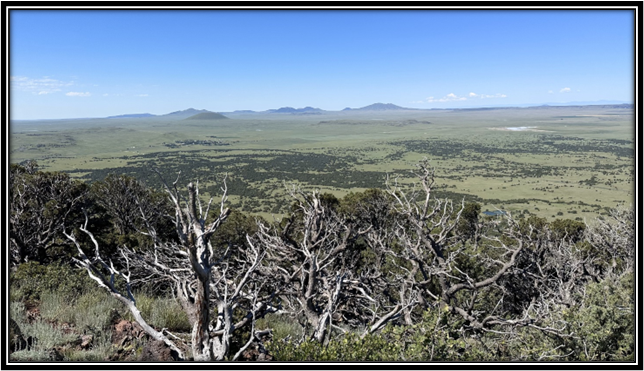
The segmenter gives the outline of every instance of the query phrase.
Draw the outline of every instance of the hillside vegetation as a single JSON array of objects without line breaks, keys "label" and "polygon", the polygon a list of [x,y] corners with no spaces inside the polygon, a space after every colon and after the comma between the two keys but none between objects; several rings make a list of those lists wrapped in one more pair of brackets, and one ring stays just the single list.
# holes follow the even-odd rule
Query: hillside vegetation
[{"label": "hillside vegetation", "polygon": [[288,185],[285,217],[268,220],[230,206],[227,196],[231,178],[217,178],[218,188],[208,192],[218,200],[202,199],[199,185],[182,175],[169,177],[161,168],[149,168],[161,184],[153,189],[132,177],[114,173],[90,183],[71,178],[67,173],[42,171],[34,161],[10,168],[10,361],[164,361],[199,360],[356,361],[633,361],[635,356],[634,297],[635,216],[633,206],[612,208],[604,216],[584,221],[560,218],[549,221],[534,215],[518,219],[510,212],[484,217],[480,202],[436,196],[434,170],[426,160],[415,165],[413,186],[389,177],[382,187],[353,192],[341,197]]}]

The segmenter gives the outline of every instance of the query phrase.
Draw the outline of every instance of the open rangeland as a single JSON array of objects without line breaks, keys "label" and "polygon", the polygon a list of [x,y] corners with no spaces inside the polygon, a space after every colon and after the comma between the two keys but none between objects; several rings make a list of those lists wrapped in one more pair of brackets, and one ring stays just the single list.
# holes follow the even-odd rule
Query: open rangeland
[{"label": "open rangeland", "polygon": [[326,112],[318,114],[227,114],[228,120],[186,120],[156,117],[144,118],[20,121],[11,123],[11,163],[35,159],[44,170],[69,172],[72,176],[90,181],[102,179],[109,173],[129,174],[158,186],[158,176],[149,170],[158,167],[167,179],[174,179],[179,170],[184,183],[198,178],[206,196],[220,194],[220,183],[225,173],[232,207],[266,216],[283,214],[288,204],[285,184],[295,183],[306,189],[315,188],[341,196],[351,191],[385,187],[387,178],[411,185],[415,178],[409,171],[425,156],[436,169],[436,195],[479,202],[484,210],[505,209],[516,215],[536,214],[541,217],[580,219],[596,216],[617,205],[634,203],[634,120],[632,106],[573,106],[487,109],[378,111],[366,112]]}]

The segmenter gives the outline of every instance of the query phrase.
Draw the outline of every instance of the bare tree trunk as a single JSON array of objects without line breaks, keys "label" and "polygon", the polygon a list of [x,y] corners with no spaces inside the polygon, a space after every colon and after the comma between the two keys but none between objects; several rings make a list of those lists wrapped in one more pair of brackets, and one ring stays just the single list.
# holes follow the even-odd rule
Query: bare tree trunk
[{"label": "bare tree trunk", "polygon": [[195,302],[194,304],[196,321],[194,322],[192,334],[192,349],[193,355],[196,361],[203,361],[213,359],[210,348],[209,327],[210,322],[209,303],[209,298],[210,294],[209,289],[209,275],[205,285],[200,278],[197,281],[197,286]]},{"label": "bare tree trunk", "polygon": [[[100,257],[98,243],[87,229],[88,217],[81,229],[91,237],[95,245],[96,261],[92,261],[85,256],[73,235],[65,235],[77,245],[81,260],[77,260],[101,286],[105,287],[129,308],[137,321],[153,338],[162,340],[183,357],[177,346],[162,333],[149,326],[141,316],[130,288],[130,263],[137,269],[173,283],[179,300],[193,326],[190,345],[194,360],[200,361],[223,360],[228,356],[232,333],[238,328],[245,326],[273,309],[265,304],[249,309],[250,316],[233,326],[233,307],[243,300],[257,302],[258,290],[251,295],[243,291],[244,287],[257,279],[252,275],[258,268],[265,254],[251,245],[232,265],[242,270],[227,269],[232,264],[225,261],[226,253],[217,261],[212,260],[214,249],[209,240],[231,211],[224,207],[226,196],[225,181],[219,215],[207,224],[211,201],[203,211],[197,186],[189,183],[187,201],[182,197],[176,188],[177,179],[171,187],[162,180],[173,204],[175,211],[173,220],[179,241],[161,241],[155,229],[154,216],[149,216],[136,198],[135,203],[139,206],[145,230],[138,228],[138,232],[151,237],[154,243],[154,251],[136,253],[124,246],[120,251],[128,267],[127,274],[119,273],[111,263],[106,265]],[[127,296],[120,293],[114,286],[114,277],[120,277],[126,280],[128,291]],[[213,327],[210,310],[213,301],[218,307],[217,325]],[[215,266],[222,268],[215,281],[211,275]],[[105,269],[110,273],[110,280],[102,276]]]}]

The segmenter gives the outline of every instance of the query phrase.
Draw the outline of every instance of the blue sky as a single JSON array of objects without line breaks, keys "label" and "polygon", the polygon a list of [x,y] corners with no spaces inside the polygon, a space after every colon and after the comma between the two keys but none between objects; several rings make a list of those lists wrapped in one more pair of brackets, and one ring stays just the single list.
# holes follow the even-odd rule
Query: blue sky
[{"label": "blue sky", "polygon": [[297,107],[311,106],[329,110],[360,107],[379,102],[418,108],[471,107],[556,102],[613,100],[631,102],[634,88],[633,12],[627,11],[506,10],[502,11],[350,10],[340,11],[268,10],[151,10],[137,11],[73,10],[13,10],[10,14],[11,119],[95,117],[132,113],[162,114],[191,107],[220,112],[247,109],[258,111],[286,106]]}]

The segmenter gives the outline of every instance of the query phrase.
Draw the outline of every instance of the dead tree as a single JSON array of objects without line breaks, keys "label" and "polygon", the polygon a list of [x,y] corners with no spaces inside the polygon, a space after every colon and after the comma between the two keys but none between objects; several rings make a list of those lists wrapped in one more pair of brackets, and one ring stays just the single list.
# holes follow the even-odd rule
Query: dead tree
[{"label": "dead tree", "polygon": [[[508,309],[502,304],[508,294],[507,283],[510,278],[518,278],[531,286],[548,279],[537,275],[529,277],[518,269],[518,264],[527,249],[534,249],[535,242],[522,233],[517,222],[508,213],[506,219],[493,221],[484,227],[478,225],[471,243],[464,244],[455,231],[465,203],[457,207],[450,201],[433,198],[434,173],[425,160],[418,165],[417,175],[421,185],[411,192],[402,190],[397,184],[389,185],[389,192],[395,200],[397,211],[401,215],[393,232],[371,230],[367,238],[375,248],[391,257],[391,263],[397,267],[390,275],[392,280],[399,282],[401,304],[405,297],[417,297],[417,301],[409,305],[404,317],[407,325],[418,321],[412,310],[417,306],[424,309],[445,310],[462,317],[466,322],[465,326],[475,332],[494,331],[500,327],[534,326],[539,317],[535,302],[531,305],[532,312],[528,311],[529,302],[516,313],[514,319],[508,319]],[[487,303],[492,299],[498,304],[490,309]]]},{"label": "dead tree", "polygon": [[[419,163],[416,173],[421,186],[411,191],[405,191],[396,184],[389,186],[389,192],[395,200],[399,218],[393,231],[371,230],[366,236],[374,249],[390,256],[390,262],[397,268],[390,272],[390,279],[399,282],[399,299],[401,304],[408,304],[404,319],[407,324],[417,322],[420,313],[412,310],[418,308],[449,312],[465,320],[461,329],[476,334],[486,332],[513,335],[516,329],[527,327],[561,337],[571,336],[564,322],[554,326],[549,320],[556,311],[572,303],[574,295],[590,277],[585,271],[584,264],[588,264],[588,257],[583,256],[570,238],[554,238],[547,225],[538,226],[516,221],[509,212],[500,218],[475,225],[475,238],[465,244],[454,231],[465,205],[456,206],[450,201],[433,198],[434,173],[426,161]],[[620,245],[618,234],[613,233],[600,241],[610,246]],[[405,302],[406,298],[413,298],[416,302]],[[614,248],[615,254],[625,249]]]},{"label": "dead tree", "polygon": [[[388,255],[391,263],[397,268],[389,272],[389,279],[399,283],[398,300],[406,306],[404,318],[406,324],[413,325],[412,312],[417,303],[426,305],[438,301],[449,304],[452,300],[450,275],[458,249],[452,250],[459,242],[452,233],[458,222],[463,207],[456,211],[451,201],[435,199],[432,193],[434,182],[434,173],[424,162],[418,165],[419,169],[415,174],[419,179],[421,188],[406,192],[400,187],[387,181],[388,192],[392,197],[398,217],[392,230],[371,230],[368,235],[368,240],[375,250],[384,255]],[[414,302],[404,298],[417,298]]]},{"label": "dead tree", "polygon": [[594,275],[600,279],[604,276],[609,275],[613,275],[618,276],[626,272],[632,272],[634,268],[635,256],[635,215],[633,207],[620,206],[612,209],[607,217],[598,218],[592,222],[587,224],[585,231],[585,239],[596,252],[594,261],[589,265],[593,271]]},{"label": "dead tree", "polygon": [[[163,341],[184,358],[177,343],[182,340],[165,329],[158,331],[147,325],[136,306],[136,302],[131,290],[131,283],[147,279],[170,282],[193,327],[190,343],[193,359],[201,361],[224,360],[229,356],[231,339],[234,331],[246,326],[252,327],[249,343],[258,336],[254,326],[256,319],[275,309],[267,302],[258,300],[261,284],[255,274],[265,254],[251,243],[231,262],[228,248],[239,248],[231,245],[226,249],[212,246],[210,238],[226,219],[230,211],[225,206],[227,190],[224,179],[223,194],[219,207],[219,214],[210,221],[206,220],[212,201],[212,197],[204,210],[199,196],[198,185],[189,183],[187,199],[177,189],[178,177],[171,186],[162,180],[166,191],[174,207],[173,222],[178,239],[174,241],[161,240],[152,222],[153,216],[146,214],[146,209],[139,207],[144,225],[139,232],[150,236],[154,245],[152,250],[138,252],[125,247],[120,251],[128,273],[118,272],[112,263],[108,264],[100,257],[98,244],[86,227],[88,220],[80,230],[90,236],[95,245],[95,256],[92,260],[85,255],[73,234],[67,234],[68,238],[77,244],[80,258],[76,262],[88,269],[89,275],[127,306],[144,329],[154,338]],[[126,285],[126,294],[121,293],[113,283],[116,277],[124,278]],[[245,315],[235,323],[234,310],[245,310]],[[217,318],[211,318],[211,307],[217,310]],[[138,274],[136,280],[131,280],[132,272]],[[241,353],[237,353],[231,359],[237,359]]]},{"label": "dead tree", "polygon": [[311,338],[322,343],[328,340],[331,328],[343,331],[337,324],[348,320],[347,315],[358,314],[355,310],[359,302],[375,302],[368,292],[371,288],[365,284],[366,274],[356,274],[350,254],[351,246],[359,235],[366,233],[366,230],[358,230],[349,222],[325,204],[317,191],[307,194],[294,187],[289,190],[296,201],[296,211],[280,226],[270,227],[258,222],[258,241],[267,249],[268,274],[275,280],[276,293],[293,308],[297,314],[302,314],[305,319],[304,326],[312,328]]}]

